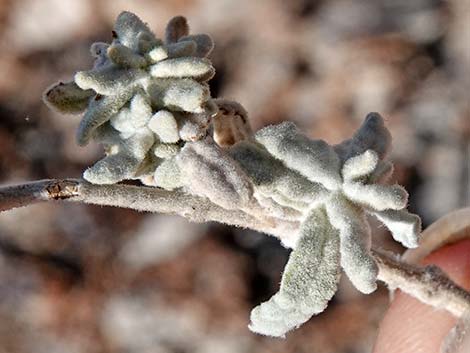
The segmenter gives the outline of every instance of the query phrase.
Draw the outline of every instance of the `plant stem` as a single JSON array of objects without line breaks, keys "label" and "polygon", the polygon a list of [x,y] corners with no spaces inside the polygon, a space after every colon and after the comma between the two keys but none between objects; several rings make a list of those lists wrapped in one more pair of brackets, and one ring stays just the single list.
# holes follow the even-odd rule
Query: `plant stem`
[{"label": "plant stem", "polygon": [[427,304],[440,309],[444,309],[448,311],[456,317],[462,317],[466,311],[470,312],[470,293],[456,284],[439,268],[433,265],[424,267],[420,267],[397,260],[396,256],[374,249],[372,253],[379,267],[378,279],[387,284],[390,289],[399,289]]},{"label": "plant stem", "polygon": [[295,230],[299,225],[295,222],[283,221],[270,217],[251,212],[249,213],[238,210],[228,210],[200,197],[179,190],[171,191],[153,187],[137,186],[123,184],[101,185],[92,184],[80,179],[51,179],[10,186],[0,187],[0,212],[11,209],[43,201],[61,200],[106,206],[111,206],[131,209],[148,212],[180,215],[191,221],[200,223],[213,221],[241,227],[248,228],[273,235],[278,235],[287,230]]},{"label": "plant stem", "polygon": [[[280,235],[288,231],[293,232],[298,230],[298,223],[279,220],[274,218],[238,210],[227,210],[205,199],[180,191],[171,191],[150,187],[127,185],[123,184],[103,185],[95,185],[79,179],[64,179],[62,180],[43,180],[17,185],[0,187],[0,212],[11,209],[43,201],[61,200],[108,206],[122,207],[141,211],[180,215],[194,222],[206,222],[213,221],[248,228],[273,235]],[[463,316],[466,311],[470,311],[470,293],[456,284],[435,266],[420,267],[405,263],[388,254],[381,250],[373,249],[372,253],[379,267],[378,279],[384,282],[392,289],[398,288],[425,303],[441,309],[445,309],[457,317]]]}]

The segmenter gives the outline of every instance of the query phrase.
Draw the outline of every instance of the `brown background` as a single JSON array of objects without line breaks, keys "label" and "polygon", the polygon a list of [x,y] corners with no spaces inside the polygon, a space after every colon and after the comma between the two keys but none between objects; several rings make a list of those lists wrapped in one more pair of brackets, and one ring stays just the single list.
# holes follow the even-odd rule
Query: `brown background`
[{"label": "brown background", "polygon": [[[40,98],[45,87],[91,65],[88,47],[94,41],[109,41],[112,23],[121,10],[135,11],[160,37],[168,18],[178,14],[187,15],[194,32],[211,33],[217,45],[211,57],[218,73],[211,83],[212,95],[236,99],[247,108],[254,128],[285,120],[295,121],[308,135],[336,143],[350,135],[370,110],[382,113],[394,137],[395,179],[410,191],[410,210],[422,216],[425,226],[450,210],[469,204],[469,158],[470,0],[401,0],[352,1],[277,0],[177,0],[169,1],[77,0],[1,0],[0,11],[0,184],[53,177],[76,177],[103,154],[100,146],[77,147],[73,137],[80,117],[59,115],[46,109]],[[69,204],[46,204],[0,214],[0,353],[96,353],[304,353],[369,353],[388,299],[384,288],[369,296],[359,295],[344,278],[328,310],[282,340],[258,337],[247,330],[250,309],[276,292],[288,253],[275,239],[251,232],[218,225],[193,225],[180,218],[138,213],[134,211]],[[374,222],[374,241],[398,252],[402,249],[391,241],[387,231]]]}]

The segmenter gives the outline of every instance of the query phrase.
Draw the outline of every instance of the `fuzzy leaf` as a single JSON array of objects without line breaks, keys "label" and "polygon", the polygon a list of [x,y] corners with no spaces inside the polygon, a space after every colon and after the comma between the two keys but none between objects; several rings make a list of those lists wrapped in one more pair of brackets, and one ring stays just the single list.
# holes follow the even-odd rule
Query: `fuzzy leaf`
[{"label": "fuzzy leaf", "polygon": [[148,126],[152,131],[156,133],[160,140],[165,143],[176,143],[179,139],[178,126],[174,116],[171,112],[165,110],[161,110],[156,113],[153,116],[150,120]]},{"label": "fuzzy leaf", "polygon": [[[119,144],[110,147],[110,154],[85,171],[83,177],[88,181],[95,184],[113,184],[126,179],[131,179],[135,177],[148,151],[154,142],[153,134],[147,129],[143,129],[126,140],[121,140]],[[98,133],[111,134],[103,129],[98,130]]]},{"label": "fuzzy leaf", "polygon": [[209,92],[208,88],[191,79],[170,79],[164,80],[154,80],[148,88],[148,92],[151,98],[153,105],[162,108],[166,108],[167,110],[182,111],[193,113],[204,113],[204,104],[209,98]]},{"label": "fuzzy leaf", "polygon": [[107,54],[111,61],[118,66],[134,68],[141,68],[147,65],[146,59],[129,48],[121,44],[112,44],[107,50]]},{"label": "fuzzy leaf", "polygon": [[178,125],[179,135],[181,140],[186,141],[195,141],[200,140],[205,137],[210,123],[210,116],[204,112],[202,113],[191,113],[175,112],[174,115]]},{"label": "fuzzy leaf", "polygon": [[188,142],[177,157],[177,162],[182,172],[187,185],[194,194],[206,197],[216,204],[228,209],[234,209],[242,207],[250,201],[253,193],[252,186],[247,176],[236,162],[229,156],[222,151],[219,147],[207,140]]},{"label": "fuzzy leaf", "polygon": [[364,122],[351,139],[342,142],[341,144],[334,146],[334,148],[343,162],[354,156],[361,154],[370,149],[376,152],[381,160],[385,158],[391,146],[391,136],[384,124],[383,118],[377,113],[368,113]]},{"label": "fuzzy leaf", "polygon": [[368,179],[368,183],[385,183],[389,180],[393,173],[394,168],[392,163],[388,161],[379,161],[379,162],[376,168],[373,173],[372,173]]},{"label": "fuzzy leaf", "polygon": [[181,174],[181,170],[174,158],[164,160],[155,171],[154,178],[156,186],[169,190],[171,190],[182,187],[184,184]]},{"label": "fuzzy leaf", "polygon": [[110,44],[102,42],[96,42],[92,44],[90,48],[90,54],[94,57],[96,58],[104,56],[106,57],[107,55],[107,49],[109,48]]},{"label": "fuzzy leaf", "polygon": [[336,230],[332,228],[323,209],[315,209],[307,216],[300,229],[300,238],[296,247],[291,254],[283,275],[280,290],[268,301],[253,309],[251,316],[250,330],[265,335],[282,337],[289,331],[297,327],[306,321],[313,315],[323,311],[336,291],[339,278],[339,258],[338,254],[339,238]]},{"label": "fuzzy leaf", "polygon": [[343,186],[344,193],[353,201],[361,204],[369,208],[379,211],[383,211],[387,209],[391,209],[398,210],[406,207],[408,200],[408,194],[404,188],[398,185],[365,184],[365,185],[359,182],[346,182]]},{"label": "fuzzy leaf", "polygon": [[156,157],[165,159],[170,158],[176,156],[182,148],[177,144],[167,143],[156,143],[153,148],[154,154]]},{"label": "fuzzy leaf", "polygon": [[179,39],[179,43],[184,42],[195,42],[196,44],[196,49],[194,54],[192,55],[199,57],[205,57],[209,56],[212,51],[214,47],[214,43],[212,39],[209,35],[205,34],[198,34],[194,35],[189,35],[182,37]]},{"label": "fuzzy leaf", "polygon": [[237,161],[253,182],[256,187],[266,191],[264,193],[271,191],[273,195],[277,193],[286,197],[295,202],[299,202],[311,204],[322,201],[327,196],[327,190],[317,183],[313,183],[299,173],[291,169],[285,167],[282,162],[276,159],[271,155],[261,146],[257,146],[247,141],[243,141],[231,147],[229,151],[231,156]]},{"label": "fuzzy leaf", "polygon": [[163,45],[163,42],[155,37],[153,34],[144,32],[142,32],[138,35],[137,40],[138,43],[137,48],[137,52],[143,55],[147,54],[150,51],[154,48]]},{"label": "fuzzy leaf", "polygon": [[139,129],[145,126],[152,116],[152,112],[151,108],[150,103],[147,98],[144,94],[136,94],[131,100],[130,104],[130,108],[125,107],[120,110],[117,114],[113,116],[110,120],[111,125],[117,130],[123,133],[131,135]]},{"label": "fuzzy leaf", "polygon": [[167,46],[168,56],[171,58],[185,57],[194,56],[195,53],[197,49],[197,44],[193,41],[187,40],[189,41],[178,41],[177,43],[173,43]]},{"label": "fuzzy leaf", "polygon": [[79,87],[73,82],[63,83],[62,82],[53,85],[46,90],[43,96],[43,100],[50,108],[55,109],[62,113],[82,113],[87,107],[91,97],[95,95],[94,90],[84,90]]},{"label": "fuzzy leaf", "polygon": [[97,42],[92,44],[90,48],[90,52],[93,57],[95,57],[95,61],[93,67],[93,69],[98,69],[110,64],[110,61],[107,55],[107,49],[111,46],[107,43],[99,42]]},{"label": "fuzzy leaf", "polygon": [[204,81],[208,80],[214,76],[215,71],[210,62],[210,61],[204,58],[184,57],[180,58],[174,58],[158,62],[150,67],[150,72],[153,77],[160,78],[184,78],[186,77]]},{"label": "fuzzy leaf", "polygon": [[80,145],[86,145],[92,136],[95,129],[106,122],[111,119],[112,116],[116,115],[119,111],[130,98],[131,96],[131,92],[127,92],[127,94],[121,94],[113,96],[97,96],[91,101],[87,110],[81,121],[77,131],[77,143]]},{"label": "fuzzy leaf", "polygon": [[298,171],[312,181],[320,183],[329,189],[335,190],[341,185],[340,166],[340,162],[334,150],[325,142],[321,140],[312,140],[299,132],[293,123],[282,123],[281,124],[264,128],[255,134],[256,140],[266,147],[271,154],[282,161],[288,167]]},{"label": "fuzzy leaf", "polygon": [[419,244],[419,237],[421,230],[421,221],[419,216],[409,213],[405,210],[388,210],[377,212],[379,211],[371,212],[383,223],[384,223],[391,232],[394,239],[408,248],[416,248]]},{"label": "fuzzy leaf", "polygon": [[346,161],[343,166],[342,171],[343,178],[346,180],[353,180],[367,176],[371,174],[376,168],[379,161],[377,153],[372,150],[366,150],[365,152],[357,156],[351,158]]},{"label": "fuzzy leaf", "polygon": [[140,18],[134,14],[130,12],[125,11],[118,16],[114,27],[117,37],[122,44],[129,48],[133,50],[138,50],[138,44],[139,34],[144,33],[150,37],[154,37],[153,34],[146,24],[140,20]]},{"label": "fuzzy leaf", "polygon": [[328,216],[331,223],[340,233],[340,240],[341,264],[348,277],[357,289],[366,294],[373,292],[377,287],[376,281],[378,270],[376,263],[370,254],[370,245],[371,241],[370,230],[363,211],[346,199],[341,194],[337,193],[330,198],[326,205]]},{"label": "fuzzy leaf", "polygon": [[84,89],[92,89],[99,94],[104,95],[116,95],[117,93],[131,89],[138,85],[138,80],[145,77],[145,72],[139,69],[121,68],[114,65],[108,65],[106,66],[95,70],[87,71],[80,71],[75,74],[75,81],[80,88]]},{"label": "fuzzy leaf", "polygon": [[123,152],[110,155],[99,161],[89,168],[83,173],[83,178],[89,182],[95,184],[114,184],[123,180],[132,178],[138,168],[141,161],[129,154]]},{"label": "fuzzy leaf", "polygon": [[177,120],[179,129],[179,135],[182,141],[194,141],[201,140],[205,136],[207,128],[206,126],[202,126],[198,124],[191,119],[184,117],[182,119],[181,115],[176,115]]},{"label": "fuzzy leaf", "polygon": [[156,47],[149,51],[148,56],[150,62],[155,63],[159,62],[159,61],[167,59],[169,55],[168,51],[162,46],[156,46]]},{"label": "fuzzy leaf", "polygon": [[[270,192],[263,193],[261,189],[257,189],[254,195],[256,199],[262,207],[268,211],[270,215],[279,219],[291,221],[298,221],[302,220],[304,215],[300,210],[296,209],[290,205],[286,205],[287,202],[281,203],[274,199],[274,195]],[[285,243],[283,239],[281,238],[283,245],[290,248],[295,245],[290,243]]]},{"label": "fuzzy leaf", "polygon": [[167,44],[176,43],[180,38],[189,34],[189,26],[187,21],[185,17],[181,16],[174,16],[168,23],[166,27],[165,36],[165,41]]}]

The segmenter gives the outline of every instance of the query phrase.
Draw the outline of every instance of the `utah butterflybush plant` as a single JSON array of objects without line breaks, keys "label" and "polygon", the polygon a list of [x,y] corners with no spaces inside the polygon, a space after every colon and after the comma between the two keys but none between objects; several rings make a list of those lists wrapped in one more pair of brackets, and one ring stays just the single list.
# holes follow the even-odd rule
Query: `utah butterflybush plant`
[{"label": "utah butterflybush plant", "polygon": [[[72,81],[54,85],[45,92],[44,99],[49,106],[63,113],[84,113],[77,132],[77,144],[102,143],[107,156],[84,172],[82,180],[53,180],[1,188],[0,205],[3,210],[43,200],[59,199],[125,207],[147,211],[179,214],[193,221],[216,221],[253,229],[279,237],[283,245],[293,249],[283,275],[279,292],[251,312],[251,331],[272,336],[282,336],[324,310],[337,289],[341,267],[359,292],[370,293],[376,289],[378,279],[399,287],[426,302],[461,316],[470,308],[470,295],[433,268],[421,269],[412,268],[381,252],[371,249],[371,231],[366,216],[373,215],[388,228],[395,239],[410,249],[418,246],[421,228],[420,218],[406,211],[408,195],[403,187],[388,182],[394,168],[387,157],[391,144],[391,137],[380,114],[370,113],[352,138],[335,145],[306,137],[292,122],[268,126],[253,134],[246,111],[237,102],[211,98],[207,82],[216,72],[207,58],[213,47],[212,39],[206,34],[190,35],[186,19],[177,16],[168,23],[164,40],[159,40],[135,14],[124,12],[117,18],[111,43],[94,43],[90,49],[96,61],[92,70],[77,72]],[[144,185],[134,186],[117,183],[130,179],[139,179]]]}]

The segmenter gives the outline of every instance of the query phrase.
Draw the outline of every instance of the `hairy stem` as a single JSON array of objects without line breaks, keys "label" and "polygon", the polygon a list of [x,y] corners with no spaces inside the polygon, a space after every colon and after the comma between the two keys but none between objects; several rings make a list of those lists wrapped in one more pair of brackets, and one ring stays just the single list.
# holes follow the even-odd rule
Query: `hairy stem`
[{"label": "hairy stem", "polygon": [[80,194],[78,188],[80,184],[80,180],[68,179],[66,180],[42,180],[16,185],[0,187],[0,212],[15,208],[21,207],[43,201],[77,198]]},{"label": "hairy stem", "polygon": [[[266,216],[235,210],[227,210],[205,199],[180,191],[171,191],[150,187],[136,186],[120,184],[106,185],[95,185],[79,179],[66,179],[62,180],[44,180],[17,185],[0,187],[0,212],[11,209],[43,201],[61,200],[108,206],[122,207],[142,211],[180,215],[192,221],[199,222],[213,221],[252,229],[273,235],[280,235],[287,231],[297,231],[298,223],[283,221]],[[378,279],[384,282],[392,289],[398,288],[427,304],[446,310],[459,318],[470,309],[470,294],[451,280],[436,266],[419,267],[408,264],[398,260],[393,256],[382,251],[374,249],[372,253],[379,267]]]},{"label": "hairy stem", "polygon": [[269,234],[276,235],[287,229],[293,229],[297,228],[297,223],[282,221],[252,212],[248,213],[238,210],[228,210],[200,197],[181,191],[171,191],[153,187],[137,186],[123,184],[101,185],[92,184],[80,179],[51,179],[16,185],[0,187],[0,212],[11,209],[43,201],[59,200],[133,209],[139,211],[179,215],[195,222],[208,222],[213,221],[241,227],[249,228]]},{"label": "hairy stem", "polygon": [[444,309],[448,311],[456,317],[461,317],[470,310],[470,293],[456,284],[440,269],[436,266],[419,267],[399,261],[392,255],[379,250],[373,250],[373,255],[379,267],[378,279],[386,283],[390,289],[399,289],[427,304],[440,309]]}]

